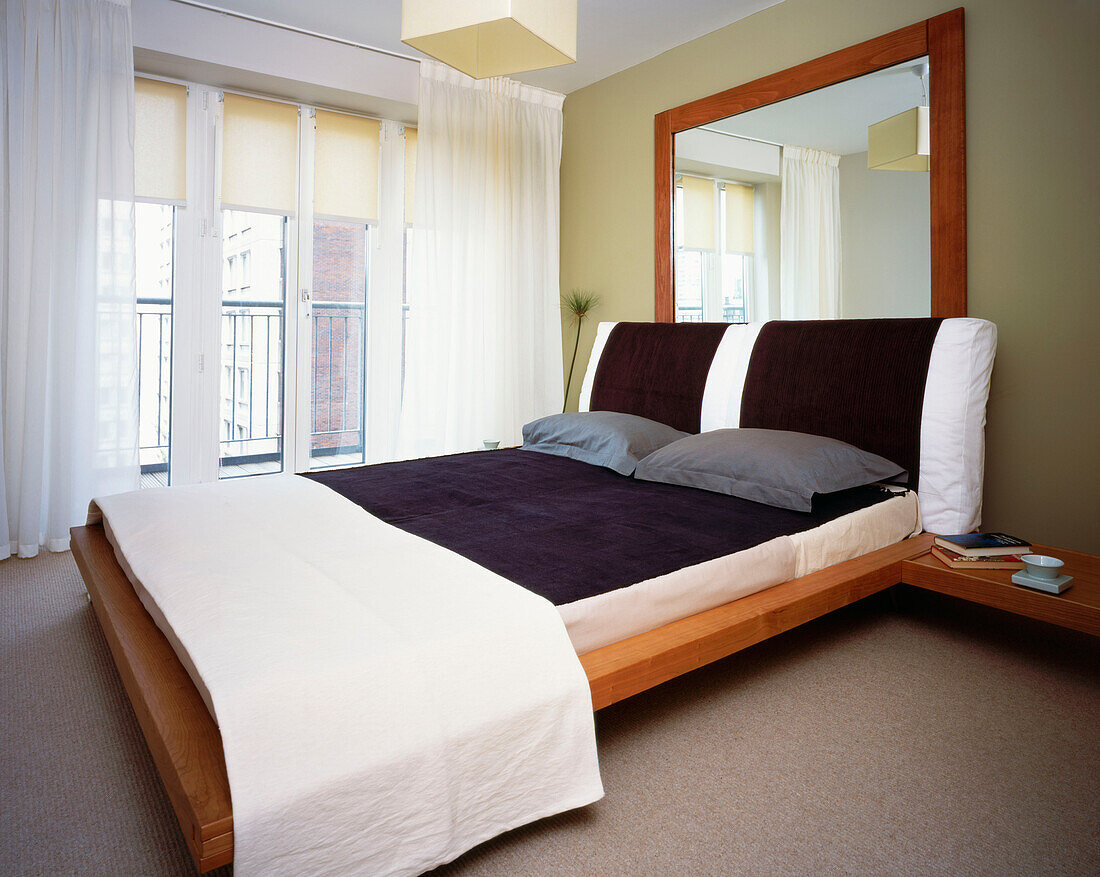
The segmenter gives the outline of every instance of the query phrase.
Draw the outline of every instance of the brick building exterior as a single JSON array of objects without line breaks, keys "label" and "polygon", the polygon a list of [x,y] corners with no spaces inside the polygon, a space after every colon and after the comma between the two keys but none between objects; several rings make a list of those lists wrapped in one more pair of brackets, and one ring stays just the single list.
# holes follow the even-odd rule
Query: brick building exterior
[{"label": "brick building exterior", "polygon": [[363,342],[369,229],[361,225],[319,220],[314,223],[313,276],[313,383],[311,452],[342,448],[348,450],[361,447],[363,368]]}]

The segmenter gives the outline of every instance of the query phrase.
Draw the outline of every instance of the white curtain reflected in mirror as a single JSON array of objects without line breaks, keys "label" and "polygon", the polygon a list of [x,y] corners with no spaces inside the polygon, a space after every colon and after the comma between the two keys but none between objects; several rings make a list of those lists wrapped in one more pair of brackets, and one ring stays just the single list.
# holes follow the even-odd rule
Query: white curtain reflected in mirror
[{"label": "white curtain reflected in mirror", "polygon": [[928,59],[919,59],[676,134],[674,207],[675,320],[741,322],[774,319],[800,319],[928,316],[931,298],[929,173],[868,168],[868,127],[926,103],[926,83],[912,71]]},{"label": "white curtain reflected in mirror", "polygon": [[785,146],[782,157],[780,230],[780,312],[784,319],[834,319],[840,316],[842,248],[841,244],[839,155],[828,151],[795,146]]}]

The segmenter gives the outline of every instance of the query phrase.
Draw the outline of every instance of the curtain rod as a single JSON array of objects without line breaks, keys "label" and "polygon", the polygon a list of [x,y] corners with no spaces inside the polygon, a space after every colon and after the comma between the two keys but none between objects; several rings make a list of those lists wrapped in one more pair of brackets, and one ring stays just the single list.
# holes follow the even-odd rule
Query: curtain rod
[{"label": "curtain rod", "polygon": [[782,148],[784,144],[740,134],[736,134],[706,125],[701,125],[696,129],[706,131],[710,133],[715,133],[734,138]]},{"label": "curtain rod", "polygon": [[295,33],[325,40],[393,57],[418,63],[421,59],[413,56],[318,32],[203,2],[196,0],[170,0],[176,3],[222,14],[227,16],[265,25]]}]

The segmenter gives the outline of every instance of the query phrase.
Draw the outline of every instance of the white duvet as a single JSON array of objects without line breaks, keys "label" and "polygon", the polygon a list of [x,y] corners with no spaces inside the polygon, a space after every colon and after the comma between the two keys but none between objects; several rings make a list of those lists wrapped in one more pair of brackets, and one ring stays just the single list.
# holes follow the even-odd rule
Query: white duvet
[{"label": "white duvet", "polygon": [[307,479],[290,476],[151,490],[97,500],[126,568],[171,625],[185,661],[202,679],[221,731],[233,800],[236,874],[415,874],[445,862],[492,836],[539,818],[593,802],[603,795],[598,769],[589,686],[560,616],[551,603],[442,547],[383,523],[328,488]]}]

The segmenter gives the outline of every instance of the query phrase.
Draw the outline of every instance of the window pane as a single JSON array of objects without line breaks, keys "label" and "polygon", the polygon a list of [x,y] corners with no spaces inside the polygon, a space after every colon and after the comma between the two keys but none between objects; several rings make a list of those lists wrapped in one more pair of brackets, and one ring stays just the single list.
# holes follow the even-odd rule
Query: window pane
[{"label": "window pane", "polygon": [[220,478],[281,471],[283,467],[283,396],[287,217],[226,209],[223,213],[223,273],[221,318]]},{"label": "window pane", "polygon": [[731,323],[740,323],[748,321],[745,300],[746,280],[751,267],[751,256],[726,253],[723,257],[722,282],[722,308],[721,321]]},{"label": "window pane", "polygon": [[700,322],[703,318],[703,254],[697,251],[680,249],[675,253],[675,272],[676,322]]},{"label": "window pane", "polygon": [[136,272],[139,364],[139,412],[141,487],[167,486],[169,482],[171,411],[172,315],[175,227],[175,210],[172,206],[138,202],[135,206],[136,232]]},{"label": "window pane", "polygon": [[369,225],[319,220],[314,223],[313,254],[311,468],[364,463],[364,365],[365,355],[364,317],[367,284]]}]

